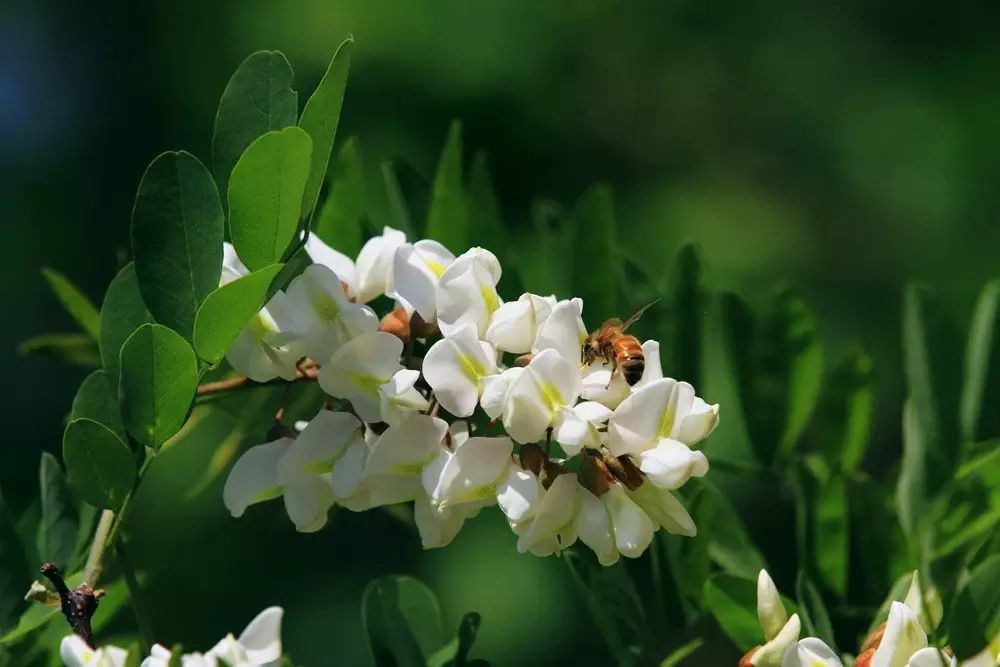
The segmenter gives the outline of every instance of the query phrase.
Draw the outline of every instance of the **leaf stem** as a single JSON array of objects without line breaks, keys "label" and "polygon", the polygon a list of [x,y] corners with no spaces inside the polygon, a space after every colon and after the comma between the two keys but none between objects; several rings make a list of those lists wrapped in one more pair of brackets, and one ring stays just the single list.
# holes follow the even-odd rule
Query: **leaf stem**
[{"label": "leaf stem", "polygon": [[115,511],[105,509],[101,513],[85,566],[83,581],[93,587],[97,584],[101,571],[101,565],[106,545],[116,518]]},{"label": "leaf stem", "polygon": [[199,385],[197,392],[198,397],[247,388],[275,386],[297,382],[306,382],[318,380],[320,368],[317,364],[304,364],[297,368],[296,378],[292,380],[279,379],[261,383],[255,382],[244,376],[237,376]]},{"label": "leaf stem", "polygon": [[155,640],[149,613],[144,601],[136,574],[131,561],[127,554],[127,547],[123,538],[115,545],[116,555],[129,592],[130,602],[139,632],[141,641],[140,652],[144,655],[148,653]]}]

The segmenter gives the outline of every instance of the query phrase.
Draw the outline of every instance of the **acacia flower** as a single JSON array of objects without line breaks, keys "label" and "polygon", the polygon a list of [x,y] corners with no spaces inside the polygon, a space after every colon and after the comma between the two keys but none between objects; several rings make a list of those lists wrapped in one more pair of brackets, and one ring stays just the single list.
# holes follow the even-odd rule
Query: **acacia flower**
[{"label": "acacia flower", "polygon": [[472,415],[483,389],[486,378],[497,373],[496,354],[491,345],[479,340],[474,323],[467,323],[454,329],[451,333],[432,345],[425,355],[423,363],[423,374],[443,408],[457,417],[467,417]]},{"label": "acacia flower", "polygon": [[662,378],[653,381],[630,394],[615,410],[609,421],[608,430],[608,446],[616,455],[639,454],[655,446],[663,439],[673,439],[690,446],[708,436],[718,423],[718,405],[710,406],[695,395],[693,387],[685,382],[679,382],[670,378]]},{"label": "acacia flower", "polygon": [[392,293],[392,277],[393,261],[397,249],[407,241],[404,232],[385,226],[381,236],[372,237],[363,246],[357,258],[356,267],[356,298],[359,303],[366,303],[381,295]]},{"label": "acacia flower", "polygon": [[495,500],[498,486],[507,472],[513,450],[513,444],[509,437],[471,437],[454,446],[454,450],[444,455],[441,470],[424,478],[424,485],[432,502],[442,509],[461,504],[486,502],[491,505]]},{"label": "acacia flower", "polygon": [[438,326],[443,334],[447,336],[463,325],[469,323],[474,325],[479,338],[483,338],[491,317],[501,303],[496,287],[501,275],[501,268],[495,254],[476,246],[456,258],[440,277],[436,290]]},{"label": "acacia flower", "polygon": [[564,407],[559,410],[554,429],[554,439],[559,442],[567,456],[572,457],[578,454],[585,447],[595,449],[599,448],[602,442],[602,435],[599,430],[599,426],[608,420],[612,413],[610,409],[599,402],[585,401],[576,404],[572,407]]},{"label": "acacia flower", "polygon": [[397,425],[408,413],[426,410],[429,406],[429,401],[414,387],[420,376],[420,371],[403,369],[396,372],[389,381],[379,387],[380,409],[382,420],[391,425]]},{"label": "acacia flower", "polygon": [[508,434],[515,440],[522,443],[539,441],[560,415],[561,409],[575,405],[580,389],[580,375],[577,366],[552,349],[546,349],[534,355],[524,372],[517,376],[509,388],[503,413],[503,424]]},{"label": "acacia flower", "polygon": [[[179,663],[184,667],[217,667],[220,663],[232,667],[278,667],[282,658],[282,649],[280,631],[283,610],[279,607],[269,607],[251,621],[238,639],[230,633],[206,653],[190,653],[182,655]],[[172,650],[158,644],[152,647],[150,656],[142,662],[141,667],[167,667],[171,664]]]},{"label": "acacia flower", "polygon": [[342,345],[322,368],[319,377],[319,385],[329,395],[350,401],[357,414],[366,422],[377,422],[382,420],[381,411],[382,402],[381,393],[383,385],[389,384],[396,373],[402,369],[400,359],[403,349],[403,342],[391,334],[379,331],[362,334]]},{"label": "acacia flower", "polygon": [[504,303],[497,308],[490,319],[484,338],[502,351],[517,354],[530,352],[540,326],[548,317],[556,303],[554,295],[545,297],[525,292],[517,301]]},{"label": "acacia flower", "polygon": [[520,553],[528,552],[541,557],[552,555],[572,545],[578,539],[574,522],[580,502],[579,487],[575,473],[558,474],[546,491],[534,473],[518,469],[513,465],[497,490],[497,501],[507,517],[513,531],[518,537],[517,548]]},{"label": "acacia flower", "polygon": [[545,349],[554,349],[564,358],[578,365],[580,359],[581,347],[587,336],[587,331],[582,319],[583,303],[579,297],[557,302],[540,326],[531,348],[532,352],[536,354]]},{"label": "acacia flower", "polygon": [[128,651],[119,647],[108,645],[94,649],[88,646],[79,636],[72,634],[63,638],[60,645],[60,658],[67,667],[124,667],[128,658]]},{"label": "acacia flower", "polygon": [[338,347],[361,334],[378,331],[379,319],[368,306],[352,303],[348,300],[338,275],[326,266],[315,264],[308,267],[291,282],[287,290],[287,302],[297,330],[305,343],[307,355],[322,363],[329,359]]},{"label": "acacia flower", "polygon": [[842,667],[842,662],[833,650],[824,642],[817,638],[809,637],[793,643],[786,649],[780,667]]},{"label": "acacia flower", "polygon": [[430,240],[422,240],[412,244],[404,243],[396,249],[393,261],[392,276],[394,296],[420,314],[425,321],[430,322],[436,320],[437,310],[437,288],[439,280],[454,260],[454,255],[438,242]]},{"label": "acacia flower", "polygon": [[502,416],[506,405],[509,391],[514,382],[525,370],[521,367],[512,367],[498,374],[489,376],[484,379],[480,404],[484,411],[491,420],[496,420]]},{"label": "acacia flower", "polygon": [[306,347],[297,332],[290,304],[285,293],[279,290],[261,311],[253,316],[226,353],[226,359],[235,370],[256,382],[265,382],[278,377],[289,381],[294,380],[297,374],[296,364],[305,356]]},{"label": "acacia flower", "polygon": [[423,470],[437,459],[442,449],[442,443],[449,426],[443,419],[419,413],[411,413],[396,425],[388,427],[372,444],[363,472],[361,491],[367,494],[367,508],[416,500],[423,492],[421,477]]},{"label": "acacia flower", "polygon": [[584,368],[581,395],[584,399],[599,402],[613,410],[619,406],[632,392],[655,380],[663,378],[660,362],[660,346],[657,341],[649,340],[641,344],[645,363],[643,374],[633,388],[629,386],[621,372],[617,373],[612,377],[613,370],[607,362],[599,360]]},{"label": "acacia flower", "polygon": [[305,243],[305,251],[315,264],[326,267],[335,273],[350,298],[357,299],[357,274],[355,262],[347,256],[328,245],[314,233],[308,236]]},{"label": "acacia flower", "polygon": [[657,527],[645,512],[631,499],[622,485],[613,481],[606,491],[598,497],[588,490],[579,486],[580,505],[576,520],[576,527],[580,540],[594,551],[602,565],[610,565],[616,562],[620,555],[630,558],[637,558],[649,547]]},{"label": "acacia flower", "polygon": [[[920,662],[914,664],[911,660],[919,651],[928,645],[927,636],[921,624],[918,614],[904,603],[894,601],[891,605],[883,634],[868,663],[868,667],[921,667]],[[927,659],[926,653],[918,658],[922,661]]]}]

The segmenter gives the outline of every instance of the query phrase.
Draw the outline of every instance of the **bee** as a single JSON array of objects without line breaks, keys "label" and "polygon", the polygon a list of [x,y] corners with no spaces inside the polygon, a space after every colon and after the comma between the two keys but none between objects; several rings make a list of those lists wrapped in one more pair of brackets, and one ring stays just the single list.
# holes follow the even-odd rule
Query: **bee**
[{"label": "bee", "polygon": [[629,386],[635,385],[642,377],[646,365],[641,345],[636,337],[625,333],[629,326],[636,322],[649,307],[655,304],[658,300],[643,307],[624,322],[617,318],[610,319],[604,322],[598,330],[590,334],[583,343],[581,354],[582,363],[588,365],[599,358],[612,365],[611,380],[620,370]]}]

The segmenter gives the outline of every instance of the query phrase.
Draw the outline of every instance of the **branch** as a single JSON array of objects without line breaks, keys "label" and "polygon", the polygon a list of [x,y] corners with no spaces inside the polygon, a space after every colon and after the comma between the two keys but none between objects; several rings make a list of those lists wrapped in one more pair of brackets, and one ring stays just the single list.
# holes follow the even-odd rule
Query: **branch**
[{"label": "branch", "polygon": [[99,599],[104,594],[103,590],[94,590],[88,583],[83,583],[74,590],[69,590],[55,563],[45,563],[41,569],[41,574],[48,578],[56,590],[60,598],[61,610],[71,627],[74,634],[80,637],[90,648],[95,648],[91,620],[98,607]]},{"label": "branch", "polygon": [[294,382],[307,382],[316,381],[319,376],[320,367],[313,362],[298,367],[295,379],[290,381],[281,378],[261,383],[255,382],[245,376],[237,376],[213,382],[206,383],[199,385],[197,392],[198,396],[210,395],[245,388],[273,386]]}]

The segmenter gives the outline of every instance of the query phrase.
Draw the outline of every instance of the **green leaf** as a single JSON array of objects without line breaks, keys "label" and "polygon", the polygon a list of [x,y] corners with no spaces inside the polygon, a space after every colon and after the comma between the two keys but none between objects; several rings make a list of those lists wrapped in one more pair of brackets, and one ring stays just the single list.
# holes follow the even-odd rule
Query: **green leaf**
[{"label": "green leaf", "polygon": [[829,614],[819,592],[806,575],[804,571],[800,570],[796,580],[796,593],[802,625],[802,634],[806,636],[817,637],[836,650],[833,629]]},{"label": "green leaf", "polygon": [[679,254],[675,277],[672,283],[672,308],[671,319],[673,323],[672,368],[674,377],[687,381],[697,387],[701,387],[701,365],[705,315],[707,298],[703,280],[703,265],[698,248],[694,245],[686,245]]},{"label": "green leaf", "polygon": [[284,264],[274,264],[225,284],[209,295],[200,308],[196,318],[193,341],[195,349],[200,357],[212,364],[219,362],[248,323],[262,308],[272,283],[283,268]]},{"label": "green leaf", "polygon": [[766,564],[762,556],[748,534],[742,520],[724,494],[712,484],[704,480],[698,480],[699,492],[693,515],[698,526],[704,531],[708,541],[708,552],[711,559],[728,573],[748,579],[756,579],[760,570],[766,568]]},{"label": "green leaf", "polygon": [[[398,160],[384,161],[381,166],[386,192],[389,221],[390,226],[407,234],[408,238],[420,237],[415,226],[415,221],[422,221],[426,218],[430,199],[430,185],[424,176],[407,163]],[[371,231],[378,233],[377,229]]]},{"label": "green leaf", "polygon": [[362,620],[377,667],[393,665],[404,667],[425,665],[425,659],[441,647],[444,641],[440,610],[436,596],[427,586],[414,578],[403,576],[385,576],[372,581],[366,588],[362,596]]},{"label": "green leaf", "polygon": [[620,313],[616,277],[618,273],[618,262],[614,252],[617,246],[617,233],[614,210],[614,200],[611,188],[606,184],[598,184],[590,188],[579,198],[572,212],[572,223],[575,228],[575,245],[572,252],[574,285],[586,305],[587,318],[595,327],[605,320],[614,317],[627,318],[632,313]]},{"label": "green leaf", "polygon": [[971,571],[968,577],[958,591],[951,606],[948,616],[948,638],[958,658],[964,660],[983,650],[1000,632],[1000,554],[994,554]]},{"label": "green leaf", "polygon": [[621,666],[643,664],[643,655],[648,651],[647,642],[651,637],[640,597],[633,581],[623,563],[619,561],[611,566],[601,566],[590,551],[577,546],[562,553],[562,557],[569,567],[579,592],[585,603],[616,663]]},{"label": "green leaf", "polygon": [[833,476],[819,484],[814,497],[814,560],[817,571],[829,588],[842,598],[846,598],[848,582],[849,552],[849,513],[846,482],[842,476]]},{"label": "green leaf", "polygon": [[81,327],[85,333],[89,334],[94,340],[98,339],[100,328],[100,315],[90,299],[77,287],[62,274],[48,267],[43,267],[42,273],[50,287],[66,310]]},{"label": "green leaf", "polygon": [[299,224],[303,193],[309,173],[312,144],[308,134],[298,127],[290,127],[283,130],[268,132],[257,139],[248,147],[234,167],[229,185],[230,231],[232,242],[240,258],[251,271],[280,261],[295,237]]},{"label": "green leaf", "polygon": [[892,602],[903,601],[911,584],[913,576],[912,572],[908,572],[900,576],[892,585],[889,591],[872,620],[866,634],[871,634],[876,628],[887,620],[888,615]]},{"label": "green leaf", "polygon": [[427,667],[472,667],[476,665],[485,665],[483,661],[475,660],[471,661],[467,658],[481,626],[481,615],[475,612],[469,612],[462,617],[456,636],[447,644],[427,659]]},{"label": "green leaf", "polygon": [[104,425],[86,418],[70,421],[63,436],[63,456],[70,485],[83,500],[99,508],[117,510],[131,490],[136,473],[136,465],[131,452],[118,436]]},{"label": "green leaf", "polygon": [[112,391],[117,392],[118,386],[120,355],[121,348],[126,339],[140,326],[154,320],[146,307],[139,290],[134,264],[129,262],[117,275],[110,284],[105,295],[101,310],[100,354]]},{"label": "green leaf", "polygon": [[704,645],[705,641],[703,638],[695,638],[681,646],[672,652],[665,658],[661,661],[659,667],[677,667],[682,665],[683,661],[693,654]]},{"label": "green leaf", "polygon": [[987,284],[980,294],[971,323],[966,353],[965,375],[960,405],[962,437],[969,443],[1000,437],[1000,412],[994,408],[1000,404],[1000,278]]},{"label": "green leaf", "polygon": [[221,272],[224,232],[224,217],[216,185],[207,169],[196,157],[184,151],[163,153],[150,164],[140,182],[132,215],[132,245],[139,288],[144,302],[157,321],[176,330],[187,338],[191,337],[196,311],[203,299],[218,286]]},{"label": "green leaf", "polygon": [[301,202],[301,214],[304,219],[309,216],[316,204],[322,184],[325,178],[342,108],[350,64],[353,38],[349,36],[340,45],[334,55],[323,78],[314,92],[307,101],[298,124],[312,140],[311,164]]},{"label": "green leaf", "polygon": [[357,137],[351,137],[344,144],[338,153],[330,179],[329,194],[314,221],[312,232],[329,245],[350,257],[356,257],[362,246],[362,227],[366,212],[365,177]]},{"label": "green leaf", "polygon": [[532,204],[531,211],[532,227],[512,244],[516,249],[516,261],[521,282],[536,294],[554,294],[561,298],[567,298],[574,293],[572,258],[570,253],[565,252],[565,248],[574,246],[574,228],[567,222],[565,210],[556,202],[549,200],[538,200]]},{"label": "green leaf", "polygon": [[868,354],[860,353],[844,359],[829,374],[825,382],[820,402],[809,430],[830,464],[846,472],[851,472],[857,469],[864,460],[870,442],[874,416],[875,381],[872,361]]},{"label": "green leaf", "polygon": [[0,493],[0,632],[15,625],[24,603],[23,597],[31,582],[24,550],[13,523],[8,513],[3,496]]},{"label": "green leaf", "polygon": [[704,604],[715,618],[726,635],[730,637],[740,650],[744,652],[761,643],[763,636],[756,613],[756,581],[726,574],[716,574],[705,583],[703,594]]},{"label": "green leaf", "polygon": [[475,222],[471,227],[471,243],[491,250],[499,257],[506,257],[508,241],[494,187],[487,154],[479,150],[473,157],[470,169],[468,188],[468,213],[470,220]]},{"label": "green leaf", "polygon": [[256,139],[267,132],[296,125],[298,110],[298,96],[293,87],[293,71],[284,55],[278,51],[259,51],[250,55],[237,69],[229,81],[221,97],[215,120],[212,144],[213,168],[220,193],[226,193],[232,169],[247,147]]},{"label": "green leaf", "polygon": [[98,348],[91,337],[86,334],[77,334],[48,334],[32,337],[20,343],[17,348],[17,352],[22,355],[44,357],[54,359],[79,366],[90,368],[100,366],[101,361]]},{"label": "green leaf", "polygon": [[123,345],[121,353],[121,371],[119,387],[119,402],[124,423],[129,434],[144,445],[157,448],[178,431],[183,425],[195,396],[198,384],[197,360],[191,346],[178,334],[169,328],[156,324],[147,324],[136,330]]},{"label": "green leaf", "polygon": [[903,454],[897,492],[900,520],[909,535],[914,535],[930,500],[950,479],[957,465],[959,448],[958,420],[958,399],[960,383],[959,340],[957,333],[937,299],[925,288],[919,285],[909,285],[905,293],[903,319],[903,352],[909,399],[904,407]]},{"label": "green leaf", "polygon": [[437,167],[433,183],[427,219],[423,236],[438,241],[451,251],[457,254],[464,252],[469,246],[470,233],[463,179],[462,160],[463,156],[462,141],[462,127],[460,121],[452,121]]},{"label": "green leaf", "polygon": [[87,418],[107,426],[125,441],[126,433],[118,404],[117,392],[112,392],[111,387],[112,383],[105,370],[97,370],[88,375],[81,384],[73,400],[69,419]]},{"label": "green leaf", "polygon": [[[42,452],[39,473],[39,483],[42,514],[37,533],[37,547],[40,558],[44,561],[54,562],[61,570],[67,571],[75,554],[79,527],[79,514],[71,496],[67,479],[58,461],[49,452]],[[99,383],[104,383],[104,379],[98,378]]]}]

